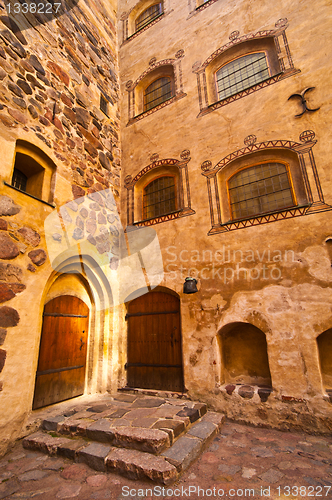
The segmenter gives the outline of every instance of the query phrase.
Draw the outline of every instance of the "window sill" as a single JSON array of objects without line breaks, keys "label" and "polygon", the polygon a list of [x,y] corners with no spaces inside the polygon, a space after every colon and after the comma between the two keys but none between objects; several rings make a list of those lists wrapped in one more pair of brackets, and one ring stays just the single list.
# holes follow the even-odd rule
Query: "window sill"
[{"label": "window sill", "polygon": [[47,202],[30,194],[19,189],[4,181],[4,185],[20,193],[36,200],[53,208],[57,207],[56,206],[55,204]]},{"label": "window sill", "polygon": [[248,227],[270,223],[275,221],[293,218],[300,216],[306,215],[306,213],[309,209],[311,205],[307,203],[307,205],[298,206],[294,207],[284,210],[272,212],[267,213],[248,218],[240,219],[216,225],[209,230],[208,235],[211,235],[219,233],[227,232]]},{"label": "window sill", "polygon": [[195,211],[189,208],[183,208],[183,209],[172,212],[168,214],[162,215],[158,217],[147,219],[140,221],[134,222],[133,226],[149,226],[176,219],[194,214],[195,214]]},{"label": "window sill", "polygon": [[132,118],[128,121],[127,126],[132,124],[140,120],[145,117],[150,115],[161,109],[186,96],[188,94],[181,92],[177,94],[168,99],[162,103],[149,110],[142,113]]},{"label": "window sill", "polygon": [[219,0],[208,0],[208,1],[203,3],[197,7],[196,8],[194,12],[197,12],[203,10],[212,4],[218,1]]},{"label": "window sill", "polygon": [[287,71],[278,73],[257,84],[242,91],[226,98],[222,100],[216,102],[201,110],[197,117],[203,116],[215,110],[225,106],[233,102],[257,91],[261,89],[276,83],[281,80],[291,76],[300,72],[300,70],[294,69]]}]

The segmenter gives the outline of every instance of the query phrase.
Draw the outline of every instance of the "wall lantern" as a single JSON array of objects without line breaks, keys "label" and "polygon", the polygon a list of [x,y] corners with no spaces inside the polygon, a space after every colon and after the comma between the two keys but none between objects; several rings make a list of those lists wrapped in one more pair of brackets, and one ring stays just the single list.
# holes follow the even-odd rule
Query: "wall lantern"
[{"label": "wall lantern", "polygon": [[198,291],[196,284],[197,286],[197,281],[195,278],[191,277],[186,277],[185,280],[185,282],[183,286],[183,293],[188,294],[199,292]]}]

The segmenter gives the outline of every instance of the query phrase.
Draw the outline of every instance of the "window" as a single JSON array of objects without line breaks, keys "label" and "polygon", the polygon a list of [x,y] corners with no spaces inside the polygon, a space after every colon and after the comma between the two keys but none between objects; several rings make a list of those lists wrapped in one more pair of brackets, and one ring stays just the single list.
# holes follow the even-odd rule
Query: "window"
[{"label": "window", "polygon": [[263,213],[271,212],[289,207],[294,206],[294,202],[286,166],[281,163],[273,163],[275,162],[256,165],[242,170],[231,177],[228,183],[228,189],[231,212],[231,216],[233,220],[252,216]]},{"label": "window", "polygon": [[143,219],[149,219],[170,213],[176,210],[176,203],[175,180],[173,176],[166,176],[164,177],[160,177],[151,182],[144,188],[143,199]]},{"label": "window", "polygon": [[260,52],[251,54],[238,58],[219,69],[216,73],[216,79],[218,95],[219,100],[224,99],[263,81],[270,77],[265,53]]},{"label": "window", "polygon": [[[199,99],[200,112],[198,116],[202,116],[215,110],[232,103],[236,100],[246,97],[268,86],[276,83],[299,72],[294,66],[285,31],[288,25],[287,19],[279,19],[273,29],[255,32],[241,35],[238,30],[232,32],[222,46],[216,49],[202,64],[198,62],[194,64],[193,71],[196,75]],[[215,0],[210,0],[206,4],[213,3]],[[197,8],[204,7],[204,2]]]},{"label": "window", "polygon": [[155,19],[161,14],[162,14],[163,9],[162,8],[162,3],[160,2],[149,7],[138,16],[135,22],[135,30],[138,31],[147,25]]},{"label": "window", "polygon": [[158,154],[154,153],[150,158],[151,163],[145,166],[133,177],[129,175],[124,179],[124,184],[127,191],[127,225],[148,226],[161,223],[182,217],[191,215],[195,213],[191,206],[190,184],[187,164],[190,160],[190,150],[183,150],[179,159],[172,158],[160,159]]},{"label": "window", "polygon": [[147,111],[153,108],[167,100],[172,97],[172,92],[171,77],[163,77],[158,79],[149,85],[146,89],[144,93],[144,111]]},{"label": "window", "polygon": [[40,199],[42,198],[42,192],[44,173],[44,169],[35,159],[28,155],[20,152],[16,153],[14,170],[11,184],[18,189],[34,196]]},{"label": "window", "polygon": [[14,170],[12,180],[12,186],[20,190],[25,192],[26,190],[28,177],[15,167]]},{"label": "window", "polygon": [[39,200],[52,204],[53,198],[54,187],[56,166],[50,158],[40,149],[34,145],[22,140],[18,140],[16,144],[16,148],[14,164],[9,184],[8,185]]},{"label": "window", "polygon": [[100,108],[103,113],[107,116],[109,116],[108,113],[108,102],[106,98],[101,94],[100,97]]}]

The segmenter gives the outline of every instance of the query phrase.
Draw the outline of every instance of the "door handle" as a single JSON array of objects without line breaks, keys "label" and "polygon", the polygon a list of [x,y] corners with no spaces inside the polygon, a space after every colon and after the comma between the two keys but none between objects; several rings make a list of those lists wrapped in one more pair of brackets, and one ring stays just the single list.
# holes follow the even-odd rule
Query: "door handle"
[{"label": "door handle", "polygon": [[[82,336],[80,340],[81,344],[79,348],[80,352],[85,344],[85,342],[83,342],[83,338]],[[84,331],[83,332],[84,334]]]}]

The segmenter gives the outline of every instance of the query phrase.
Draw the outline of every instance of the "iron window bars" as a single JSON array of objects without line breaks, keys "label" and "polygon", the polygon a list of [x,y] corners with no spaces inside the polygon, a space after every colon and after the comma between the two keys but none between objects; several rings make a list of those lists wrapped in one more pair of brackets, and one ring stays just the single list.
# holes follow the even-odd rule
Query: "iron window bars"
[{"label": "iron window bars", "polygon": [[294,202],[292,192],[289,181],[287,169],[285,165],[280,163],[264,163],[247,168],[232,176],[228,182],[228,189],[232,220],[253,216],[258,214],[270,212],[294,206]]},{"label": "iron window bars", "polygon": [[157,106],[172,97],[172,92],[171,77],[163,77],[156,80],[147,87],[144,93],[144,111],[147,111]]},{"label": "iron window bars", "polygon": [[167,214],[176,210],[176,205],[175,182],[174,177],[168,176],[163,177],[159,177],[147,185],[144,190],[143,197],[143,218],[148,219]]},{"label": "iron window bars", "polygon": [[26,191],[28,177],[16,168],[14,168],[11,185],[17,189],[24,192]]},{"label": "iron window bars", "polygon": [[143,12],[139,15],[135,22],[135,28],[136,32],[143,28],[144,27],[158,17],[163,11],[162,6],[162,2],[160,2],[149,7]]},{"label": "iron window bars", "polygon": [[269,73],[265,54],[264,51],[243,56],[232,61],[221,68],[216,73],[218,96],[219,100],[225,99],[241,91],[251,87],[269,78]]}]

